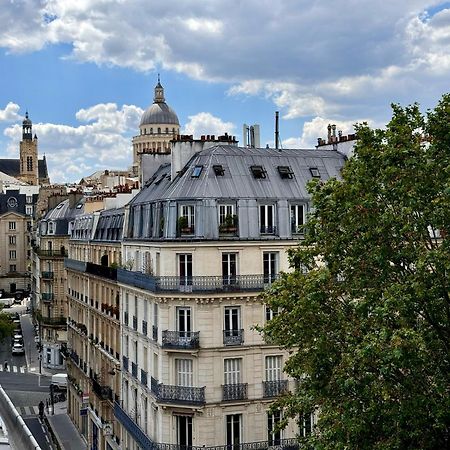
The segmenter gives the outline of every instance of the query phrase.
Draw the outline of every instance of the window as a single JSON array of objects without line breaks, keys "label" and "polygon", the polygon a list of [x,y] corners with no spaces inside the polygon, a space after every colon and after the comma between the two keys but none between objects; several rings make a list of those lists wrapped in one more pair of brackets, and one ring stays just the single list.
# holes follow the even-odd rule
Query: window
[{"label": "window", "polygon": [[282,355],[277,355],[275,356],[267,356],[265,359],[265,381],[276,381],[281,380],[282,364]]},{"label": "window", "polygon": [[292,179],[294,175],[293,171],[292,171],[291,167],[287,166],[279,166],[277,167],[280,177],[283,179]]},{"label": "window", "polygon": [[192,417],[188,416],[175,416],[177,425],[177,443],[180,449],[188,449],[192,447]]},{"label": "window", "polygon": [[273,234],[276,232],[275,223],[275,206],[266,204],[264,205],[260,205],[259,209],[260,217],[260,232],[263,234]]},{"label": "window", "polygon": [[270,308],[267,306],[265,306],[265,315],[266,321],[268,321],[272,319],[276,316],[278,315],[278,311],[275,311]]},{"label": "window", "polygon": [[276,279],[278,271],[278,252],[263,252],[263,271],[264,283],[272,283]]},{"label": "window", "polygon": [[243,343],[243,331],[241,328],[241,321],[240,306],[235,306],[231,307],[225,307],[224,312],[224,345],[239,345]]},{"label": "window", "polygon": [[224,176],[224,169],[222,165],[220,164],[216,164],[218,165],[213,165],[213,170],[216,176]]},{"label": "window", "polygon": [[176,379],[176,385],[179,386],[189,387],[193,386],[193,361],[190,359],[175,359]]},{"label": "window", "polygon": [[27,171],[29,172],[33,171],[33,158],[31,156],[27,156]]},{"label": "window", "polygon": [[195,225],[195,211],[193,205],[181,205],[181,212],[179,220],[180,231],[183,232],[193,233]]},{"label": "window", "polygon": [[315,421],[315,417],[314,413],[304,413],[306,414],[301,414],[299,418],[299,435],[302,437],[306,437],[310,435],[314,430]]},{"label": "window", "polygon": [[12,245],[16,245],[16,235],[10,235],[9,238],[9,244]]},{"label": "window", "polygon": [[219,226],[224,225],[227,223],[227,217],[233,217],[235,214],[235,205],[233,204],[220,204],[219,207]]},{"label": "window", "polygon": [[49,234],[53,234],[54,232],[54,224],[53,222],[49,222],[48,225],[48,232]]},{"label": "window", "polygon": [[290,205],[290,215],[291,231],[293,234],[298,233],[304,233],[305,216],[304,212],[305,208],[305,205]]},{"label": "window", "polygon": [[226,416],[226,442],[227,448],[232,449],[230,448],[238,449],[241,443],[242,425],[242,414],[232,414]]},{"label": "window", "polygon": [[269,446],[280,445],[281,441],[281,430],[276,430],[276,428],[279,424],[281,420],[281,415],[280,411],[276,411],[272,413],[268,412],[267,414],[268,434],[268,440]]},{"label": "window", "polygon": [[192,286],[192,254],[179,254],[178,257],[179,263],[178,265],[180,281],[180,286]]},{"label": "window", "polygon": [[192,172],[191,178],[196,178],[200,177],[201,173],[202,173],[203,167],[202,165],[199,165],[195,166]]},{"label": "window", "polygon": [[222,253],[222,270],[223,284],[227,285],[236,284],[236,267],[237,253]]},{"label": "window", "polygon": [[17,270],[16,266],[15,264],[11,264],[9,267],[9,272],[16,272]]},{"label": "window", "polygon": [[309,168],[311,175],[314,178],[320,178],[320,174],[319,169],[315,167],[310,167],[312,168]]},{"label": "window", "polygon": [[[31,204],[32,202],[32,196],[28,196],[27,194],[26,198],[26,202],[27,204]],[[62,205],[61,203],[61,205],[60,208]]]},{"label": "window", "polygon": [[250,169],[254,178],[257,179],[265,179],[267,175],[267,173],[262,165],[254,165],[254,166],[250,166]]},{"label": "window", "polygon": [[177,329],[180,339],[186,338],[190,338],[191,330],[191,307],[177,307],[176,311],[177,317]]},{"label": "window", "polygon": [[32,206],[28,206],[27,204],[26,208],[26,212],[25,210],[26,215],[32,215],[33,213],[33,208]]},{"label": "window", "polygon": [[16,250],[10,250],[9,253],[9,259],[11,260],[15,260],[16,258]]},{"label": "window", "polygon": [[8,225],[9,225],[9,230],[16,230],[16,222],[12,222],[10,221]]},{"label": "window", "polygon": [[228,359],[224,359],[224,385],[238,384],[242,383],[241,382],[241,364],[242,358],[230,358]]}]

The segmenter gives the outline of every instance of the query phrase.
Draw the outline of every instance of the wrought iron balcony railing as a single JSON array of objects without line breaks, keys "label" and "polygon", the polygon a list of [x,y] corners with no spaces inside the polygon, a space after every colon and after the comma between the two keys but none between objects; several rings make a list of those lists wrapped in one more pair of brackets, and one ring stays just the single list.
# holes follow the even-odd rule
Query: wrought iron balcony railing
[{"label": "wrought iron balcony railing", "polygon": [[67,257],[69,252],[65,249],[55,250],[49,250],[37,248],[34,248],[34,252],[39,256],[46,257]]},{"label": "wrought iron balcony railing", "polygon": [[54,277],[54,272],[50,271],[45,271],[41,272],[41,277],[44,279],[53,279]]},{"label": "wrought iron balcony railing", "polygon": [[45,325],[50,326],[59,326],[66,325],[67,321],[66,317],[51,317],[39,316],[38,318],[39,322]]},{"label": "wrought iron balcony railing", "polygon": [[222,385],[223,395],[223,401],[240,400],[247,399],[248,396],[247,391],[248,383],[238,383],[236,384],[228,384]]},{"label": "wrought iron balcony railing", "polygon": [[100,384],[97,380],[93,379],[92,378],[92,382],[93,392],[102,400],[108,400],[112,401],[113,400],[112,391],[111,387],[103,385]]},{"label": "wrought iron balcony railing", "polygon": [[43,301],[45,302],[52,301],[53,299],[53,293],[42,293],[41,296]]},{"label": "wrought iron balcony railing", "polygon": [[260,226],[260,233],[263,234],[276,234],[277,228],[274,226]]},{"label": "wrought iron balcony railing", "polygon": [[237,345],[241,345],[244,341],[244,330],[242,329],[234,329],[230,330],[223,330],[223,341],[224,345],[230,346]]},{"label": "wrought iron balcony railing", "polygon": [[162,333],[162,347],[168,349],[199,349],[199,332],[191,332],[175,331],[164,330]]},{"label": "wrought iron balcony railing", "polygon": [[277,380],[273,381],[264,381],[263,384],[263,396],[266,398],[275,397],[280,395],[288,390],[288,381],[286,380]]},{"label": "wrought iron balcony railing", "polygon": [[151,389],[159,402],[192,405],[201,405],[205,403],[205,387],[192,387],[172,385],[167,385],[160,383],[156,384],[152,378],[152,384]]},{"label": "wrought iron balcony railing", "polygon": [[256,292],[264,290],[269,282],[271,282],[278,278],[278,275],[272,275],[269,280],[264,274],[246,275],[237,275],[232,277],[214,276],[191,276],[187,277],[167,276],[155,276],[139,272],[130,271],[122,268],[114,269],[107,267],[70,259],[66,258],[65,263],[65,267],[75,271],[92,273],[109,279],[113,279],[125,284],[153,292],[175,292],[198,293],[242,292]]}]

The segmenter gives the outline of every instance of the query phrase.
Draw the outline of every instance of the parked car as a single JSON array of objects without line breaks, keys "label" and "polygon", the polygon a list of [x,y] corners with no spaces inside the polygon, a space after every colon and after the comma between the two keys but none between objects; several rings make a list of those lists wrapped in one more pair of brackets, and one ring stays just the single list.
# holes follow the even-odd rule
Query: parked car
[{"label": "parked car", "polygon": [[13,336],[13,339],[16,340],[23,340],[23,335],[19,332],[15,332]]},{"label": "parked car", "polygon": [[12,349],[12,355],[23,355],[25,352],[23,344],[18,343],[14,343]]},{"label": "parked car", "polygon": [[51,385],[52,385],[54,390],[67,390],[67,374],[61,373],[57,374],[52,375],[51,381]]}]

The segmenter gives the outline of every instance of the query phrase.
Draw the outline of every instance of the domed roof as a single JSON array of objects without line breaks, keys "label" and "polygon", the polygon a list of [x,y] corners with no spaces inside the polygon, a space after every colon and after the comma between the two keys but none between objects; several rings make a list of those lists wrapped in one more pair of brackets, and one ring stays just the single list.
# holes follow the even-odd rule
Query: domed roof
[{"label": "domed roof", "polygon": [[165,103],[153,103],[144,113],[141,119],[140,126],[150,124],[168,124],[179,125],[179,121],[177,116],[173,109]]},{"label": "domed roof", "polygon": [[148,107],[142,116],[140,126],[145,125],[164,124],[179,125],[179,121],[177,116],[175,112],[171,107],[166,104],[164,96],[164,90],[160,82],[158,76],[158,83],[155,87],[154,103]]},{"label": "domed roof", "polygon": [[25,119],[24,119],[22,123],[24,124],[22,125],[32,125],[32,123],[31,119],[29,119],[28,111],[26,111]]}]

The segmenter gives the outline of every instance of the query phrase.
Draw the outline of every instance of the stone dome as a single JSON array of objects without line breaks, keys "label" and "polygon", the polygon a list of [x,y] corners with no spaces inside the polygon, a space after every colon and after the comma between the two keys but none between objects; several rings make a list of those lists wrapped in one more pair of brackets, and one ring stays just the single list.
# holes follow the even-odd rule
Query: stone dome
[{"label": "stone dome", "polygon": [[177,116],[173,109],[165,103],[153,103],[143,114],[141,119],[140,126],[147,125],[164,124],[179,125],[179,121]]},{"label": "stone dome", "polygon": [[164,89],[158,79],[158,83],[155,88],[154,103],[148,107],[142,116],[140,126],[147,125],[155,125],[159,124],[164,125],[168,124],[171,125],[179,125],[179,121],[177,116],[174,110],[165,102],[164,93]]}]

